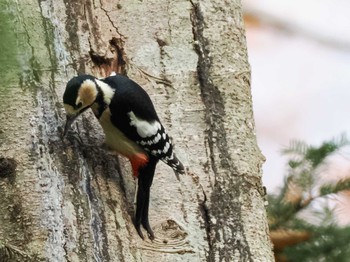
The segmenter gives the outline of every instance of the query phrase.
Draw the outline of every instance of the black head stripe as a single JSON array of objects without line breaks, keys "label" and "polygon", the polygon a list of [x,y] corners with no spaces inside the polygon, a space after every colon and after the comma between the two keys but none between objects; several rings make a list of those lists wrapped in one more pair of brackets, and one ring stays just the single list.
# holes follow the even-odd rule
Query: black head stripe
[{"label": "black head stripe", "polygon": [[75,105],[78,94],[78,92],[80,85],[74,80],[76,79],[73,79],[69,81],[66,87],[66,89],[63,96],[63,100],[64,104],[67,104],[73,106],[75,109],[76,103]]},{"label": "black head stripe", "polygon": [[97,83],[96,85],[98,92],[96,99],[96,100],[93,102],[98,104],[98,115],[95,116],[98,118],[100,118],[103,112],[104,112],[108,105],[105,103],[103,93],[99,85]]},{"label": "black head stripe", "polygon": [[93,76],[87,75],[81,75],[71,79],[67,84],[66,87],[63,97],[63,101],[64,103],[72,106],[76,109],[76,102],[78,94],[79,89],[84,81],[88,79],[94,81],[95,78]]}]

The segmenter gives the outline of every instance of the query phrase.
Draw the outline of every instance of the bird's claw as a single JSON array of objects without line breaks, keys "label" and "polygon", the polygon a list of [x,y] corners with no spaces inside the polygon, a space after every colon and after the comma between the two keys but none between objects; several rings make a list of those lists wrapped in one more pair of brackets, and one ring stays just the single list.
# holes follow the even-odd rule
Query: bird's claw
[{"label": "bird's claw", "polygon": [[143,241],[144,239],[144,238],[141,228],[141,224],[135,224],[135,227],[138,234]]},{"label": "bird's claw", "polygon": [[[155,239],[155,235],[154,235],[153,231],[150,226],[149,223],[144,221],[143,223],[142,221],[142,225],[145,230],[146,230],[147,234],[148,237],[151,241]],[[141,229],[141,223],[135,223],[135,227],[138,234],[142,240],[144,240],[144,236]]]},{"label": "bird's claw", "polygon": [[155,236],[150,226],[148,221],[144,221],[146,222],[142,222],[142,224],[145,230],[147,231],[148,237],[150,240],[154,240]]}]

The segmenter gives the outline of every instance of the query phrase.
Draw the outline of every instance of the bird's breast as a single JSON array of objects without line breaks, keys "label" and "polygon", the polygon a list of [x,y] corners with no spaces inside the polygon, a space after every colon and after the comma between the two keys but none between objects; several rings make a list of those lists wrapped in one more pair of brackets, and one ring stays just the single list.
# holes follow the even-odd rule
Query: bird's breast
[{"label": "bird's breast", "polygon": [[108,107],[102,114],[99,120],[105,134],[105,137],[106,143],[110,148],[123,155],[129,158],[135,155],[135,154],[144,153],[144,151],[134,142],[129,139],[116,127],[115,127],[111,121],[111,113]]}]

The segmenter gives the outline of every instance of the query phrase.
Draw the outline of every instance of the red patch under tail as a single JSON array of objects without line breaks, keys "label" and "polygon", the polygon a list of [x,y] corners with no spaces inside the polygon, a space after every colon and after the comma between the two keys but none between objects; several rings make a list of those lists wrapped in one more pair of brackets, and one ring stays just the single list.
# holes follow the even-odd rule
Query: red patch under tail
[{"label": "red patch under tail", "polygon": [[129,158],[129,159],[131,163],[132,168],[134,177],[138,177],[139,169],[144,166],[148,163],[148,156],[145,154],[141,153],[137,153],[130,157]]}]

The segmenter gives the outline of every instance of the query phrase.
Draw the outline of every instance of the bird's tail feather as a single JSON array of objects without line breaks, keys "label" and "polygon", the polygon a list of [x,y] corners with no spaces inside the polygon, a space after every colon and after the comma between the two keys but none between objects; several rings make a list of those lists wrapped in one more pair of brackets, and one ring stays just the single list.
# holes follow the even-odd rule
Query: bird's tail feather
[{"label": "bird's tail feather", "polygon": [[181,174],[185,174],[185,169],[183,165],[179,159],[177,158],[175,154],[172,154],[172,157],[163,159],[161,160],[171,167],[174,171],[176,175]]}]

